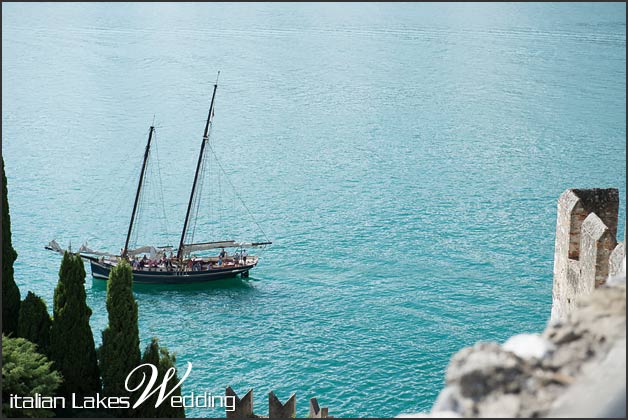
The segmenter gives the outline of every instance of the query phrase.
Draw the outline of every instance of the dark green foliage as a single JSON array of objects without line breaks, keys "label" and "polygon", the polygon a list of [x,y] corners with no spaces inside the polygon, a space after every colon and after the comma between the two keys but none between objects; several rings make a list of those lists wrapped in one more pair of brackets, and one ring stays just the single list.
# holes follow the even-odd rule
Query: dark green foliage
[{"label": "dark green foliage", "polygon": [[85,270],[81,257],[65,252],[59,274],[59,281],[54,293],[54,306],[50,345],[50,357],[55,362],[55,366],[61,373],[64,379],[61,391],[64,396],[74,392],[80,396],[92,395],[100,391],[100,380],[95,347],[92,332],[88,321],[93,311],[86,305],[86,295],[84,287],[85,279]]},{"label": "dark green foliage", "polygon": [[[138,417],[147,418],[185,418],[185,411],[183,407],[171,407],[170,402],[172,396],[181,396],[181,389],[179,386],[159,407],[155,407],[158,399],[158,393],[155,394],[144,402],[138,408]],[[170,355],[167,349],[159,347],[157,338],[153,338],[151,342],[145,349],[142,359],[142,364],[149,363],[157,367],[159,375],[156,384],[162,384],[166,373],[170,368],[174,368],[176,363],[176,358],[174,354]],[[176,373],[168,382],[167,390],[170,390],[180,381]]]},{"label": "dark green foliage", "polygon": [[13,264],[18,255],[12,246],[9,208],[7,194],[7,180],[5,174],[3,158],[0,158],[2,165],[2,333],[15,336],[17,332],[17,325],[19,313],[20,299],[20,292],[13,278]]},{"label": "dark green foliage", "polygon": [[26,297],[20,306],[17,333],[18,336],[26,339],[36,344],[40,353],[44,354],[48,354],[50,342],[50,330],[52,322],[47,310],[46,304],[40,297],[29,291]]},{"label": "dark green foliage", "polygon": [[36,345],[22,338],[12,338],[2,335],[2,395],[3,399],[2,412],[2,417],[51,417],[54,413],[45,409],[10,409],[9,396],[13,394],[22,397],[34,397],[37,392],[43,396],[53,397],[62,380],[61,375],[51,368],[52,364],[46,357],[36,351]]},{"label": "dark green foliage", "polygon": [[[126,261],[122,262],[112,269],[108,280],[106,304],[108,315],[108,325],[102,334],[102,345],[99,351],[99,356],[103,382],[103,393],[108,396],[130,396],[125,387],[125,381],[129,373],[140,364],[139,332],[138,323],[138,308],[133,295],[132,286],[132,271],[130,266]],[[125,415],[133,415],[130,411]]]}]

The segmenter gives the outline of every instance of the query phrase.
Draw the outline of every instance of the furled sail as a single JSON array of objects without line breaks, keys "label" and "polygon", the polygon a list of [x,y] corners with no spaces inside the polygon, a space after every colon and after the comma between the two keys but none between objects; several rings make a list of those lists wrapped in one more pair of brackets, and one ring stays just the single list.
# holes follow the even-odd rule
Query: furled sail
[{"label": "furled sail", "polygon": [[248,248],[259,247],[271,244],[271,242],[238,242],[231,240],[227,241],[209,242],[205,243],[191,244],[184,245],[184,249],[186,254],[191,252],[222,248]]},{"label": "furled sail", "polygon": [[60,254],[64,254],[65,250],[63,250],[60,246],[56,241],[57,240],[53,240],[49,242],[49,244],[44,248],[55,252],[56,252]]},{"label": "furled sail", "polygon": [[231,240],[224,241],[219,241],[184,245],[184,250],[186,254],[196,251],[201,251],[220,248],[234,247],[237,246],[235,241]]},{"label": "furled sail", "polygon": [[153,259],[160,254],[162,254],[172,249],[172,247],[161,247],[147,246],[143,246],[127,251],[127,255],[132,257],[139,254],[148,254],[151,259]]},{"label": "furled sail", "polygon": [[97,251],[89,248],[86,244],[82,244],[78,251],[79,254],[86,254],[104,256],[117,256],[114,254],[112,254],[108,252]]}]

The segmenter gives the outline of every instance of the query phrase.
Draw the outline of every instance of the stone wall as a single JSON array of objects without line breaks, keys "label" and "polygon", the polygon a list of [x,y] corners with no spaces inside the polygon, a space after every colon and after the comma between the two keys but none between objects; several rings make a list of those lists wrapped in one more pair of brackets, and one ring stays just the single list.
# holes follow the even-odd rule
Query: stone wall
[{"label": "stone wall", "polygon": [[618,225],[619,193],[617,189],[568,189],[559,197],[558,204],[554,262],[553,301],[551,319],[555,321],[563,319],[574,308],[577,298],[591,293],[596,288],[604,284],[612,269],[616,269],[615,262],[623,259],[624,246],[618,247],[616,238]]}]

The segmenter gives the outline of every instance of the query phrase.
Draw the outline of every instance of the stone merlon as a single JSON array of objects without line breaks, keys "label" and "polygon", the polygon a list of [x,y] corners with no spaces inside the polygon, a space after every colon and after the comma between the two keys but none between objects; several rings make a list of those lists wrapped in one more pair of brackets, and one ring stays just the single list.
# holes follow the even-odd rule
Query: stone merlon
[{"label": "stone merlon", "polygon": [[[568,312],[572,310],[578,297],[590,293],[595,288],[604,284],[611,271],[610,259],[617,246],[616,236],[618,223],[619,193],[616,188],[604,189],[568,189],[560,197],[558,201],[554,266],[552,320],[559,320],[564,318]],[[614,255],[612,261],[623,258]]]}]

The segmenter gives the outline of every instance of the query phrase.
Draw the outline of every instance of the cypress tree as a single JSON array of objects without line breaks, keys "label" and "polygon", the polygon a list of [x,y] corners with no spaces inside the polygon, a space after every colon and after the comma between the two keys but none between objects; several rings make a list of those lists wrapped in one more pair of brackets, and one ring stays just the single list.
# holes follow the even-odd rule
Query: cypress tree
[{"label": "cypress tree", "polygon": [[52,368],[52,363],[43,355],[36,351],[36,345],[29,341],[22,338],[12,338],[2,335],[2,417],[51,417],[55,414],[49,410],[41,408],[30,408],[22,409],[12,408],[9,402],[10,395],[27,396],[34,397],[38,394],[44,396],[54,396],[62,380],[61,375]]},{"label": "cypress tree", "polygon": [[36,344],[38,348],[38,352],[44,354],[48,354],[50,342],[50,330],[52,322],[47,310],[46,304],[40,297],[29,291],[26,297],[20,307],[17,331],[17,335]]},{"label": "cypress tree", "polygon": [[[179,386],[160,406],[156,407],[158,394],[156,394],[147,399],[138,409],[138,416],[145,418],[185,418],[185,411],[183,407],[173,407],[170,405],[171,397],[176,396],[181,396],[181,389]],[[166,373],[171,368],[175,368],[176,358],[174,354],[170,355],[167,349],[159,346],[157,338],[152,338],[151,342],[145,349],[142,359],[142,364],[149,363],[157,367],[158,373],[158,378],[155,384],[162,384]],[[178,375],[175,374],[168,382],[167,390],[169,390],[176,385],[179,381]]]},{"label": "cypress tree", "polygon": [[20,303],[21,298],[19,289],[16,284],[13,277],[13,264],[17,257],[17,253],[12,246],[9,208],[7,194],[7,180],[5,174],[3,157],[0,157],[2,169],[2,332],[7,335],[16,335]]},{"label": "cypress tree", "polygon": [[[104,394],[108,396],[132,396],[125,390],[125,381],[129,373],[140,364],[139,332],[138,321],[138,308],[133,295],[132,286],[132,270],[127,261],[122,261],[111,270],[107,286],[106,306],[108,313],[108,325],[102,333],[102,345],[99,351],[99,358],[102,373]],[[124,413],[116,413],[120,415],[133,416],[132,409]]]},{"label": "cypress tree", "polygon": [[65,252],[59,274],[59,281],[55,289],[54,296],[53,322],[51,328],[50,353],[51,359],[55,362],[55,366],[61,373],[64,379],[61,392],[63,396],[72,393],[82,396],[92,395],[100,391],[100,380],[95,346],[89,320],[92,312],[86,303],[86,295],[84,287],[85,279],[85,270],[81,257]]}]

